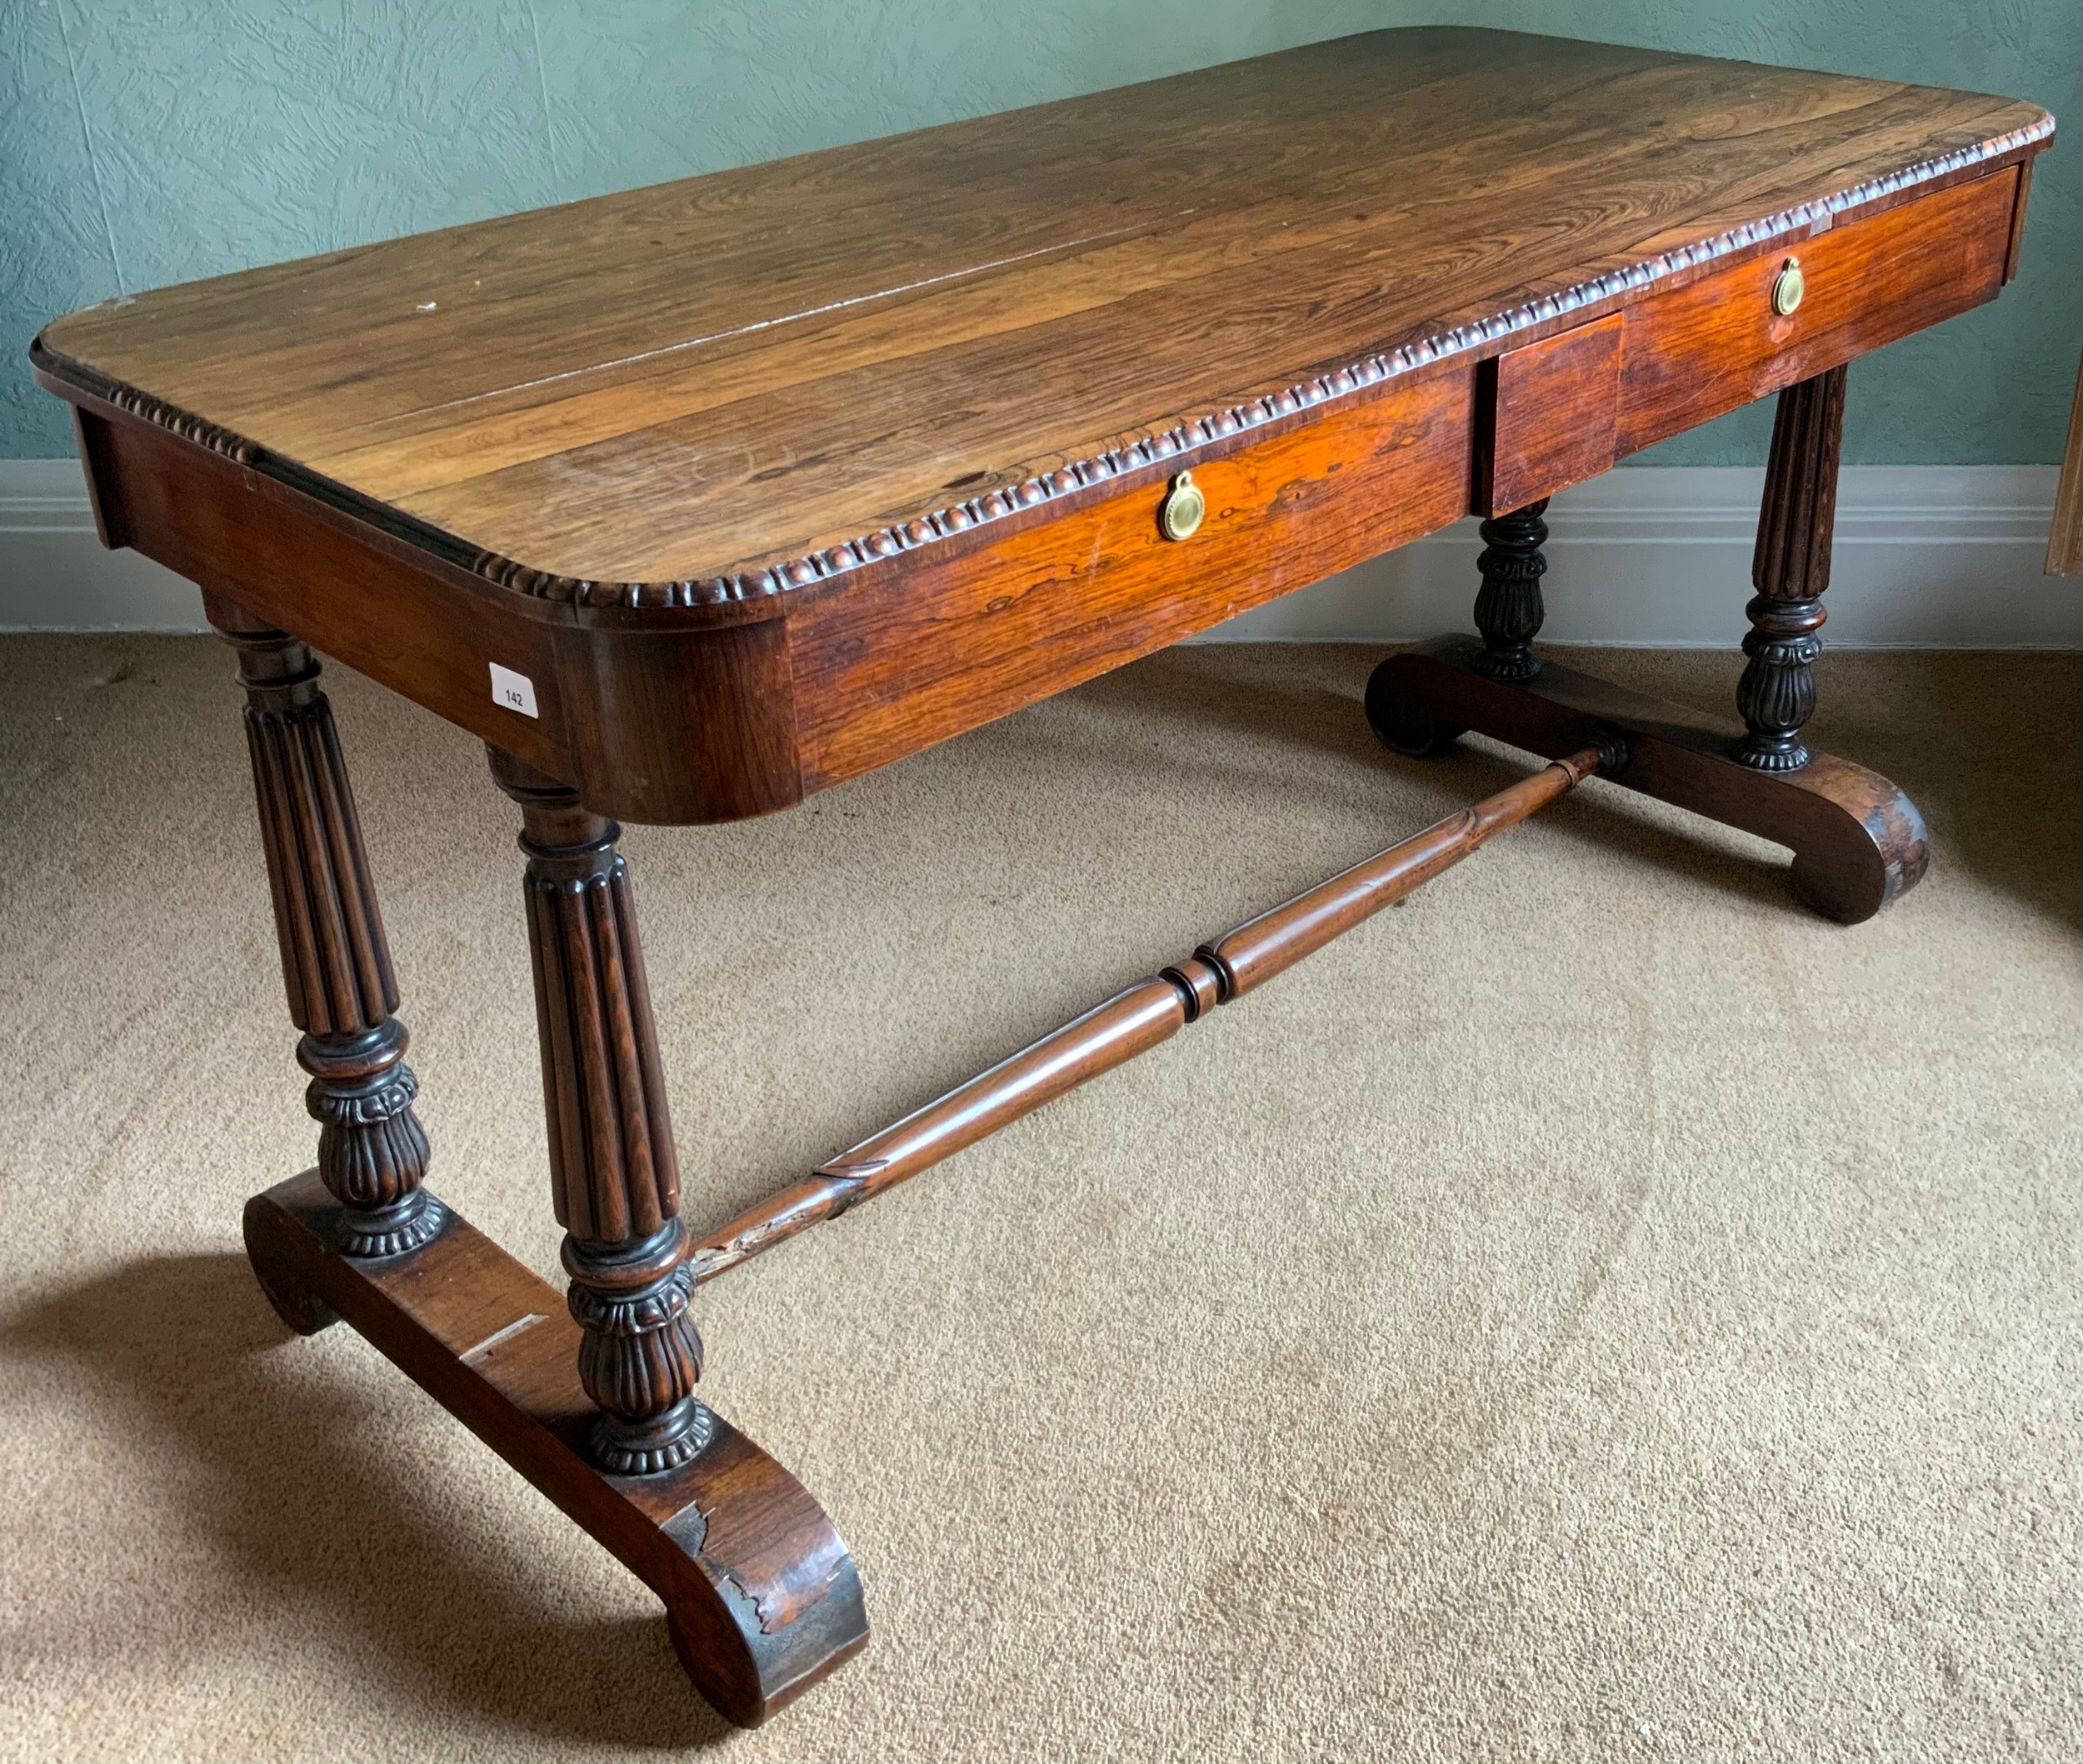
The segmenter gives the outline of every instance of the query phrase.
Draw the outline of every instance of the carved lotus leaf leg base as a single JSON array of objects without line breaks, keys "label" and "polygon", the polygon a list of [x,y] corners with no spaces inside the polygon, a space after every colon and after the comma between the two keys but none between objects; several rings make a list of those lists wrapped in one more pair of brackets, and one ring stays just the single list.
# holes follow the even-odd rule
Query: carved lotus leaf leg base
[{"label": "carved lotus leaf leg base", "polygon": [[1589,727],[1617,727],[1629,739],[1630,759],[1612,782],[1791,847],[1794,888],[1814,910],[1847,925],[1868,919],[1921,880],[1929,862],[1926,829],[1914,803],[1890,781],[1851,762],[1813,751],[1799,769],[1762,770],[1735,757],[1746,725],[1636,692],[1546,659],[1537,676],[1516,683],[1486,676],[1483,644],[1474,637],[1447,635],[1392,656],[1376,668],[1366,693],[1368,719],[1386,743],[1405,752],[1436,752],[1466,728],[1554,759],[1582,746]]},{"label": "carved lotus leaf leg base", "polygon": [[703,1348],[689,1310],[694,1279],[685,1262],[685,1228],[676,1217],[652,1237],[619,1253],[599,1254],[567,1237],[562,1249],[563,1265],[572,1277],[567,1309],[582,1331],[578,1370],[581,1383],[601,1411],[589,1438],[593,1462],[622,1475],[652,1475],[676,1468],[706,1449],[713,1434],[713,1415],[691,1392],[703,1361]]},{"label": "carved lotus leaf leg base", "polygon": [[588,1455],[602,1416],[580,1383],[580,1328],[561,1294],[445,1207],[435,1236],[412,1253],[377,1259],[348,1257],[337,1250],[340,1206],[312,1171],[252,1198],[244,1216],[247,1249],[263,1290],[293,1328],[347,1321],[600,1542],[665,1602],[672,1645],[690,1679],[722,1715],[743,1727],[757,1725],[861,1649],[869,1637],[860,1580],[849,1553],[816,1501],[779,1463],[707,1409],[699,1417],[700,1448],[664,1472],[622,1477],[597,1468]]},{"label": "carved lotus leaf leg base", "polygon": [[429,1159],[429,1142],[412,1109],[417,1092],[417,1077],[402,1058],[408,1038],[402,1025],[393,1017],[358,1035],[336,1037],[303,1036],[297,1050],[298,1062],[312,1076],[306,1097],[307,1111],[321,1126],[317,1165],[331,1191],[343,1202],[337,1224],[338,1246],[349,1255],[372,1257],[392,1256],[417,1248],[437,1235],[443,1223],[441,1204],[421,1186]]}]

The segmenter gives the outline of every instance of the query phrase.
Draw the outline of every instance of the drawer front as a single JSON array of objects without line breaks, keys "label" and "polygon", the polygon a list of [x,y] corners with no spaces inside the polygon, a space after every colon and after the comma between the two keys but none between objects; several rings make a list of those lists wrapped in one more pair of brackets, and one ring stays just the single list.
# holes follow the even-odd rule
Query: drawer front
[{"label": "drawer front", "polygon": [[1157,518],[1170,480],[1156,477],[922,569],[914,558],[886,572],[867,572],[789,618],[799,743],[807,789],[821,788],[996,718],[1456,520],[1468,508],[1475,366],[1452,362],[1287,432],[1190,468],[1206,501],[1203,524],[1183,542],[1164,537]]},{"label": "drawer front", "polygon": [[1526,506],[1611,468],[1616,457],[1616,408],[1624,318],[1618,312],[1501,355],[1479,371],[1475,512],[1491,516]]},{"label": "drawer front", "polygon": [[[1638,449],[1996,297],[2002,283],[2021,172],[2014,167],[1859,220],[1663,294],[1651,293],[1625,313],[1618,439],[1621,454]],[[1773,311],[1772,286],[1790,255],[1799,257],[1806,287],[1797,309],[1782,317]]]}]

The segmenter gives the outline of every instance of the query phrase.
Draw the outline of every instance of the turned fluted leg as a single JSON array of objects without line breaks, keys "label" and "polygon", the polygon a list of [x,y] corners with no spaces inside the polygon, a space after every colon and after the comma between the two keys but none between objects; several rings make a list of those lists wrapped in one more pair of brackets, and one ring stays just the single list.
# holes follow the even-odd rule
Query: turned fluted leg
[{"label": "turned fluted leg", "polygon": [[1846,372],[1841,366],[1784,389],[1779,395],[1753,564],[1755,597],[1746,609],[1752,627],[1741,646],[1749,660],[1737,687],[1737,704],[1748,731],[1732,748],[1733,757],[1755,770],[1794,771],[1807,765],[1811,754],[1800,733],[1815,708],[1814,663],[1821,652],[1818,632],[1827,617],[1821,599],[1829,583]]},{"label": "turned fluted leg", "polygon": [[1541,548],[1549,532],[1542,517],[1549,502],[1544,498],[1524,507],[1485,520],[1479,529],[1486,547],[1477,561],[1482,582],[1476,602],[1475,619],[1484,644],[1471,665],[1490,678],[1521,682],[1538,674],[1541,664],[1530,647],[1545,618],[1541,582],[1547,566]]},{"label": "turned fluted leg", "polygon": [[429,1162],[429,1142],[413,1111],[417,1081],[403,1060],[408,1035],[396,1017],[397,985],[352,793],[318,664],[304,644],[212,597],[208,610],[213,624],[237,648],[247,702],[244,717],[290,1015],[302,1035],[296,1057],[311,1077],[306,1103],[320,1126],[318,1172],[340,1207],[339,1247],[348,1255],[379,1257],[417,1248],[441,1229],[442,1208],[421,1187]]},{"label": "turned fluted leg", "polygon": [[494,778],[522,808],[526,903],[536,991],[555,1215],[567,1233],[562,1251],[571,1313],[583,1331],[578,1365],[584,1389],[602,1412],[591,1442],[597,1462],[617,1474],[656,1474],[688,1462],[711,1440],[714,1419],[692,1393],[702,1367],[702,1347],[692,1316],[676,1157],[627,866],[617,850],[619,825],[585,808],[573,791],[494,748],[490,752]]}]

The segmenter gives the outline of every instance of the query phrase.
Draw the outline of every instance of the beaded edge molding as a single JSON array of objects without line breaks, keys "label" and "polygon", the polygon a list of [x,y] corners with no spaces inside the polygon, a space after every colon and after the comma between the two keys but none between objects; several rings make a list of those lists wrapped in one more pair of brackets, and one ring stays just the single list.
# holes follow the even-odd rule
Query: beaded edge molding
[{"label": "beaded edge molding", "polygon": [[1373,354],[1310,380],[1139,438],[928,513],[812,552],[742,567],[719,576],[654,582],[621,582],[577,577],[537,569],[466,541],[272,453],[258,443],[49,350],[39,335],[32,347],[32,361],[120,408],[232,461],[314,494],[328,504],[418,543],[496,585],[545,600],[576,605],[647,608],[717,607],[774,597],[970,531],[1024,510],[1161,462],[1191,457],[1201,448],[1303,410],[1336,401],[1428,364],[1452,357],[1901,190],[2016,151],[2052,135],[2056,119],[2045,112],[2036,122],[1801,204],[1441,335]]}]

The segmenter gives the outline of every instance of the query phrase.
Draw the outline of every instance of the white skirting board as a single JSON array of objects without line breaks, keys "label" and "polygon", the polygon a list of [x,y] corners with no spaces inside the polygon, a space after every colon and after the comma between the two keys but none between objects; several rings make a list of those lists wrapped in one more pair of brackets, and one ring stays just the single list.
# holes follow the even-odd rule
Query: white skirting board
[{"label": "white skirting board", "polygon": [[[2083,649],[2083,581],[2041,574],[2057,475],[2053,467],[1847,467],[1841,474],[1827,640],[1838,647]],[[1729,647],[1741,637],[1761,470],[1745,468],[1626,467],[1559,496],[1551,508],[1546,642],[1660,647]],[[192,586],[134,553],[100,548],[76,461],[0,461],[0,630],[186,632],[203,629],[199,597]],[[1204,640],[1390,642],[1469,627],[1480,541],[1471,520],[1238,617]]]}]

